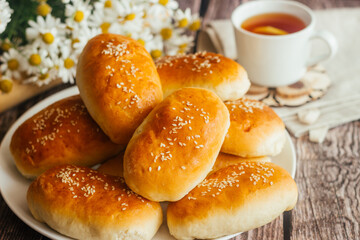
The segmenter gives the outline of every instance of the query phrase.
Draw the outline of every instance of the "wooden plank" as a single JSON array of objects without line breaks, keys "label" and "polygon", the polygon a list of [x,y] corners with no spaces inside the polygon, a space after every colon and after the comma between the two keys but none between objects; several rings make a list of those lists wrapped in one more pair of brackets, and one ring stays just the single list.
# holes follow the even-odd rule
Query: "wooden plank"
[{"label": "wooden plank", "polygon": [[29,227],[18,218],[8,207],[5,203],[1,195],[0,196],[0,239],[3,240],[26,239],[48,239],[36,232]]},{"label": "wooden plank", "polygon": [[187,9],[185,8],[190,8],[193,14],[194,13],[199,13],[200,8],[201,0],[182,0],[177,2],[179,2],[179,8],[183,10]]},{"label": "wooden plank", "polygon": [[328,9],[332,8],[351,7],[358,7],[359,5],[359,1],[357,0],[325,0],[327,1],[321,0],[298,0],[298,1],[303,3],[313,9]]},{"label": "wooden plank", "polygon": [[296,179],[300,193],[298,203],[292,214],[292,239],[360,239],[360,233],[360,155],[359,141],[360,131],[360,121],[356,121],[334,129],[329,132],[326,139],[323,144],[310,143],[306,137],[295,140],[298,151],[298,165]]},{"label": "wooden plank", "polygon": [[[210,20],[219,19],[230,19],[232,11],[238,6],[243,3],[250,1],[248,0],[203,0],[205,1],[209,1],[209,5],[208,10],[204,18],[204,24],[208,23]],[[297,1],[303,3],[313,9],[324,9],[344,7],[360,7],[360,0],[299,0]]]},{"label": "wooden plank", "polygon": [[265,239],[284,239],[283,232],[283,215],[282,215],[277,218],[271,222],[263,226],[253,230],[247,232],[240,235],[235,238],[232,239],[235,240],[244,240]]}]

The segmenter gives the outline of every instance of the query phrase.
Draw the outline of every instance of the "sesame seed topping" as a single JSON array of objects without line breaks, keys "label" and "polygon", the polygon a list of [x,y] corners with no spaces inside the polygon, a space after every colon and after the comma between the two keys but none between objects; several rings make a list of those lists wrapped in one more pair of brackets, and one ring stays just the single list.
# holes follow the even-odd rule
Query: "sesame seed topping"
[{"label": "sesame seed topping", "polygon": [[112,40],[111,42],[107,42],[106,46],[107,47],[103,49],[101,53],[105,55],[109,55],[114,56],[116,57],[116,61],[119,61],[121,57],[130,53],[128,49],[127,51],[127,43],[125,42],[120,43],[116,45],[115,45]]},{"label": "sesame seed topping", "polygon": [[[215,197],[221,194],[225,189],[233,187],[239,188],[241,183],[245,177],[252,185],[262,184],[266,184],[273,185],[273,181],[269,181],[273,175],[274,169],[269,166],[265,163],[259,163],[245,162],[220,170],[218,174],[216,173],[208,177],[201,183],[197,187],[199,190],[201,196],[205,196],[209,195]],[[223,176],[224,173],[228,173]],[[218,178],[222,175],[223,177]]]},{"label": "sesame seed topping", "polygon": [[258,110],[262,110],[266,105],[263,103],[259,101],[252,100],[244,98],[239,99],[234,101],[229,101],[225,102],[225,103],[230,111],[241,110],[245,112],[246,113],[253,113],[255,109]]},{"label": "sesame seed topping", "polygon": [[156,66],[159,70],[160,69],[166,66],[171,67],[177,66],[184,67],[183,64],[184,65],[190,69],[191,71],[196,72],[202,74],[206,76],[213,73],[211,69],[212,65],[215,64],[220,63],[221,59],[217,55],[209,53],[203,52],[197,52],[199,53],[185,55],[181,54],[174,56],[168,56],[161,58],[156,61]]}]

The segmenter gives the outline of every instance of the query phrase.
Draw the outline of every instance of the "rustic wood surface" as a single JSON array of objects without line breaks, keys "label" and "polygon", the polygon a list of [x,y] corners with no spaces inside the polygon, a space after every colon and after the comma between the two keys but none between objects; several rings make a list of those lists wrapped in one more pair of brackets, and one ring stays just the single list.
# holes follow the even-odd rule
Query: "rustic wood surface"
[{"label": "rustic wood surface", "polygon": [[[336,239],[360,239],[360,120],[331,129],[322,144],[310,143],[307,136],[296,139],[292,137],[297,153],[297,167],[295,179],[299,189],[299,197],[298,202],[294,210],[285,213],[272,222],[260,228],[242,234],[233,239],[239,240],[252,239]],[[0,239],[48,239],[36,232],[25,224],[9,209],[0,195]],[[214,19],[222,19],[229,18],[232,10],[244,1],[238,0],[184,0],[180,0],[180,5],[182,9],[189,7],[195,12],[200,12],[204,19],[204,23]],[[52,94],[70,86],[62,85],[50,90],[0,114],[0,141],[2,140],[8,129],[17,118],[37,102]],[[304,3],[314,9],[360,6],[360,0],[300,0]]]}]

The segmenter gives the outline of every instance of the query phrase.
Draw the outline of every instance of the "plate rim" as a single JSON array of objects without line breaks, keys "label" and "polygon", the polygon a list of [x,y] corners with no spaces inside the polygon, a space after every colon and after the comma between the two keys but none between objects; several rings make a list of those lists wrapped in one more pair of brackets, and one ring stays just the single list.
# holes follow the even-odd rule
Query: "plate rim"
[{"label": "plate rim", "polygon": [[[62,240],[72,239],[65,235],[64,235],[49,227],[49,226],[34,219],[26,204],[27,212],[31,215],[29,216],[24,215],[21,211],[21,206],[11,203],[11,200],[8,195],[4,193],[3,188],[4,182],[2,178],[9,177],[10,173],[5,171],[4,166],[7,160],[2,158],[7,152],[10,153],[9,146],[11,138],[17,127],[21,124],[26,120],[47,106],[63,98],[79,94],[79,91],[76,85],[71,87],[64,89],[45,98],[34,105],[27,110],[18,118],[15,121],[10,127],[6,133],[0,144],[0,191],[3,198],[6,204],[17,217],[29,227],[41,234],[47,237],[54,239],[64,239]],[[296,151],[290,135],[286,129],[286,140],[285,144],[289,144],[288,149],[291,154],[291,169],[287,169],[293,179],[295,178],[296,168]],[[241,233],[237,233],[222,237],[216,239],[219,240],[223,240],[228,239],[237,235]],[[26,188],[28,188],[28,186],[32,181],[24,178],[19,172],[17,172],[24,180],[28,182]],[[15,181],[15,178],[10,180]],[[284,152],[285,145],[283,150]],[[15,164],[13,163],[15,168]]]}]

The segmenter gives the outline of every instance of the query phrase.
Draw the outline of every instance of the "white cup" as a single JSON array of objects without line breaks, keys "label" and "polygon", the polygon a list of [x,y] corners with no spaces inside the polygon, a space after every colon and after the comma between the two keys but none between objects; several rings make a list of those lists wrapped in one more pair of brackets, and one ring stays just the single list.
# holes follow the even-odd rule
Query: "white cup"
[{"label": "white cup", "polygon": [[[246,70],[252,83],[264,86],[273,87],[288,85],[299,81],[306,71],[307,67],[333,57],[337,50],[337,42],[334,36],[330,33],[324,30],[318,31],[314,29],[315,25],[315,17],[311,9],[300,3],[292,1],[282,1],[258,0],[245,3],[236,8],[233,12],[231,18],[234,27],[237,50],[238,61]],[[250,32],[241,27],[243,21],[250,17],[265,13],[286,13],[298,17],[305,23],[306,27],[298,32],[284,35],[263,35]],[[328,45],[328,50],[326,54],[310,57],[310,40],[318,38]]]}]

